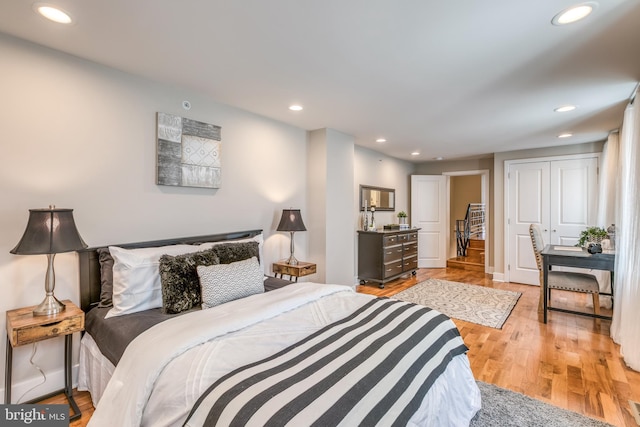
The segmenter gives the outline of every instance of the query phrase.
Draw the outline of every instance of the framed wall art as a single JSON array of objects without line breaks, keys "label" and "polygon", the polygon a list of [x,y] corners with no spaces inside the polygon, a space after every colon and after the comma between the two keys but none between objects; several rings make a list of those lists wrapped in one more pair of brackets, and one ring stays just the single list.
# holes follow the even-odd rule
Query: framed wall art
[{"label": "framed wall art", "polygon": [[211,188],[221,188],[221,127],[166,113],[157,112],[157,185]]}]

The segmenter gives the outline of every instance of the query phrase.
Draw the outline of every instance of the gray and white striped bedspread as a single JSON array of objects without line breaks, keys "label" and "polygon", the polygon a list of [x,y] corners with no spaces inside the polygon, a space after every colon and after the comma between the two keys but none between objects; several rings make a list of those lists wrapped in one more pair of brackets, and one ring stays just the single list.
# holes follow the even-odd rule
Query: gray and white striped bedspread
[{"label": "gray and white striped bedspread", "polygon": [[240,368],[219,379],[199,398],[185,422],[185,426],[308,426],[405,425],[420,405],[428,390],[452,358],[468,351],[455,325],[447,316],[423,306],[379,297],[371,301],[349,316],[324,328],[273,356]]}]

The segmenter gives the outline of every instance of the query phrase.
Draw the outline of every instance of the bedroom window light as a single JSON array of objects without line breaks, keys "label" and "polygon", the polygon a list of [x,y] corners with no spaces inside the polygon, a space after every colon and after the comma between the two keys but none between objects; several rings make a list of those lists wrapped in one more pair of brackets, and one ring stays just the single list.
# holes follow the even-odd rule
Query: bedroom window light
[{"label": "bedroom window light", "polygon": [[66,24],[71,24],[73,21],[71,17],[68,13],[61,9],[55,6],[47,4],[41,3],[35,3],[33,6],[34,10],[47,19],[57,23]]},{"label": "bedroom window light", "polygon": [[578,4],[570,7],[560,12],[554,16],[552,20],[552,24],[557,26],[562,25],[573,23],[585,18],[597,7],[597,2],[586,2],[584,3]]}]

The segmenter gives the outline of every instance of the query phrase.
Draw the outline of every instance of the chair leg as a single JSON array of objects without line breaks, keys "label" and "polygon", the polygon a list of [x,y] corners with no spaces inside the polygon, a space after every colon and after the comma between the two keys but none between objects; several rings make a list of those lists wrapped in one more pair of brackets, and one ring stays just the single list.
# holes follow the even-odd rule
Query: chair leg
[{"label": "chair leg", "polygon": [[601,314],[600,313],[599,294],[597,293],[593,293],[592,296],[593,299],[594,313],[597,315]]}]

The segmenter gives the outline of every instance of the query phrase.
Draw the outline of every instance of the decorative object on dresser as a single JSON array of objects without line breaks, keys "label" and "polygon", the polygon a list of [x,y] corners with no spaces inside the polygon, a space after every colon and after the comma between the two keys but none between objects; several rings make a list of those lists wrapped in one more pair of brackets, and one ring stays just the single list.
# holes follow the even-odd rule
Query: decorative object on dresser
[{"label": "decorative object on dresser", "polygon": [[166,113],[157,112],[157,184],[161,185],[208,188],[221,188],[221,127]]},{"label": "decorative object on dresser", "polygon": [[303,222],[300,211],[299,209],[284,209],[282,213],[281,219],[276,231],[285,231],[290,232],[290,257],[286,261],[287,264],[295,266],[298,262],[294,255],[294,233],[297,231],[306,231],[306,228]]},{"label": "decorative object on dresser", "polygon": [[72,368],[71,364],[72,354],[72,333],[84,331],[84,312],[70,301],[64,300],[65,311],[47,316],[34,316],[34,307],[28,307],[7,311],[6,318],[7,342],[5,372],[5,404],[11,404],[13,348],[16,347],[41,341],[60,336],[65,336],[65,346],[64,353],[65,365],[64,369],[65,375],[65,386],[63,390],[59,390],[49,394],[32,400],[25,403],[34,403],[57,394],[64,392],[73,411],[70,420],[75,420],[81,416],[81,412],[72,395]]},{"label": "decorative object on dresser", "polygon": [[34,307],[33,314],[37,316],[46,316],[61,312],[65,309],[65,305],[54,297],[55,281],[54,260],[55,254],[80,250],[87,247],[86,243],[81,238],[75,224],[72,209],[55,208],[55,206],[51,206],[47,209],[29,209],[30,214],[26,229],[20,241],[9,253],[21,255],[32,255],[47,254],[48,264],[45,280],[45,289],[46,295],[43,301],[38,306]]},{"label": "decorative object on dresser", "polygon": [[417,262],[418,228],[405,230],[358,231],[358,278],[361,284],[365,284],[367,281],[379,283],[379,288],[384,288],[385,283],[407,273],[416,274]]},{"label": "decorative object on dresser", "polygon": [[283,275],[289,275],[291,281],[295,276],[295,280],[297,283],[298,277],[304,276],[316,273],[316,264],[314,263],[298,261],[297,265],[291,265],[285,262],[277,262],[273,263],[272,268],[276,278],[279,273],[282,280]]},{"label": "decorative object on dresser", "polygon": [[407,213],[405,211],[401,211],[397,214],[399,226],[400,229],[407,229],[409,228],[408,219]]}]

